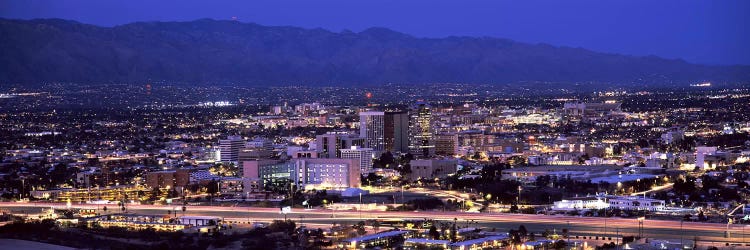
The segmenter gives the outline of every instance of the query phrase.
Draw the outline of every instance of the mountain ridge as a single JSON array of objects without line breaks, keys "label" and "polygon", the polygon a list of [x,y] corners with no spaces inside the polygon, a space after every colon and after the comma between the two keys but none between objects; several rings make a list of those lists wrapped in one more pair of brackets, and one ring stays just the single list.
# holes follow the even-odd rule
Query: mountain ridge
[{"label": "mountain ridge", "polygon": [[666,59],[655,56],[634,56],[597,52],[583,48],[523,43],[503,38],[487,37],[451,36],[440,38],[422,38],[380,27],[372,27],[359,32],[344,31],[334,32],[320,28],[308,29],[290,26],[269,26],[225,20],[201,19],[185,22],[137,22],[109,27],[104,27],[61,19],[14,20],[0,18],[0,35],[8,39],[0,39],[0,83],[79,82],[125,82],[168,81],[197,83],[218,82],[249,84],[283,84],[294,83],[315,85],[332,84],[459,82],[470,83],[506,83],[530,81],[553,82],[611,82],[645,84],[669,84],[701,81],[742,82],[750,80],[750,66],[741,65],[721,66],[692,64],[680,59]]}]

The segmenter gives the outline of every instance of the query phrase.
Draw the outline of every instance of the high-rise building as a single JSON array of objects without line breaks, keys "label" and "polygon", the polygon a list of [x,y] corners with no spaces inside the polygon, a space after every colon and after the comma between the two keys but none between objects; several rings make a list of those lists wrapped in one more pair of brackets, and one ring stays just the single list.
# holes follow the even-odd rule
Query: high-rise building
[{"label": "high-rise building", "polygon": [[383,152],[385,149],[384,112],[374,111],[368,111],[364,112],[360,112],[360,137],[365,138],[365,147],[371,148],[375,151],[379,152]]},{"label": "high-rise building", "polygon": [[352,148],[346,149],[340,149],[341,154],[341,158],[346,159],[355,159],[359,160],[361,169],[361,173],[365,173],[369,172],[372,168],[373,150],[370,148],[362,148],[355,146],[350,147]]},{"label": "high-rise building", "polygon": [[384,135],[385,137],[384,142],[385,150],[395,153],[408,152],[409,150],[409,116],[407,111],[386,111],[384,118]]},{"label": "high-rise building", "polygon": [[233,162],[237,163],[239,160],[239,155],[240,149],[245,146],[245,141],[242,137],[238,136],[229,136],[228,138],[223,140],[219,140],[219,144],[220,160],[222,162]]},{"label": "high-rise building", "polygon": [[421,101],[415,104],[411,107],[409,123],[409,152],[416,157],[424,158],[434,156],[435,154],[434,127],[433,129],[431,105]]}]

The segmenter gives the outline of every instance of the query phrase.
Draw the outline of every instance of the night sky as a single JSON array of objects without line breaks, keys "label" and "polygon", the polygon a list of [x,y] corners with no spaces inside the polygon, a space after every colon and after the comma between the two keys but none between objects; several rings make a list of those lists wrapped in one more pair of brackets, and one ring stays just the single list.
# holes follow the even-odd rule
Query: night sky
[{"label": "night sky", "polygon": [[384,27],[421,37],[470,36],[486,36],[506,38],[522,42],[545,43],[560,46],[581,47],[597,51],[635,55],[655,55],[667,58],[681,58],[690,62],[708,64],[750,64],[750,1],[679,0],[567,1],[445,1],[427,0],[367,1],[347,0],[325,1],[196,1],[192,0],[172,1],[136,0],[124,1],[81,0],[71,1],[49,0],[1,0],[0,5],[0,17],[24,19],[41,18],[64,18],[97,25],[110,26],[139,21],[187,21],[201,18],[228,19],[235,17],[244,22],[252,22],[264,25],[286,25],[310,28],[322,28],[337,32],[346,29],[357,32],[370,27]]}]

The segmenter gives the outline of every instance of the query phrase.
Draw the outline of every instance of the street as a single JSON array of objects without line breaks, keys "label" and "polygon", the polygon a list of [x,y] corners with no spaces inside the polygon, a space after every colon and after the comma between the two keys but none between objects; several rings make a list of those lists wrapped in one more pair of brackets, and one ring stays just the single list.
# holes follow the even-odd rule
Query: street
[{"label": "street", "polygon": [[[316,226],[346,223],[352,224],[361,220],[376,219],[386,221],[432,219],[447,222],[455,221],[459,227],[481,227],[505,231],[524,225],[529,231],[539,234],[547,230],[561,234],[563,229],[568,228],[572,241],[576,237],[612,237],[612,241],[616,241],[616,236],[638,236],[638,220],[634,218],[614,218],[584,217],[494,213],[480,213],[407,211],[339,211],[320,209],[295,209],[286,215],[288,219]],[[747,243],[749,230],[743,230],[744,225],[730,225],[731,238],[724,238],[727,224],[653,220],[644,220],[642,236],[653,239],[666,239],[674,241],[684,240],[691,241],[698,236],[699,244],[722,243]],[[265,222],[284,219],[285,215],[280,213],[280,208],[201,206],[188,206],[184,215],[194,215],[223,217],[226,221],[234,223]],[[37,213],[43,209],[53,207],[66,208],[65,204],[55,203],[16,203],[4,202],[0,204],[0,209],[20,213]],[[140,214],[167,214],[167,210],[177,211],[178,215],[182,215],[181,206],[135,205],[127,205],[128,212]],[[71,206],[75,208],[101,209],[103,205],[80,204]],[[109,206],[108,213],[121,212],[117,206]]]}]

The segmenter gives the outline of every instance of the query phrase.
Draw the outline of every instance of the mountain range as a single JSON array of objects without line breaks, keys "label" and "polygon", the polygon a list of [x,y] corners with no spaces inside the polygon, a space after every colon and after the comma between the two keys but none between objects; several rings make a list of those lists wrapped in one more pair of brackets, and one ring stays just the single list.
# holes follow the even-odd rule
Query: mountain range
[{"label": "mountain range", "polygon": [[682,60],[665,59],[654,56],[639,57],[595,52],[581,48],[559,47],[543,44],[528,44],[500,38],[470,37],[421,38],[383,28],[372,28],[359,32],[333,32],[326,30],[279,26],[266,26],[250,23],[204,19],[186,22],[139,22],[111,27],[104,27],[57,19],[12,20],[0,18],[0,83],[83,82],[127,82],[168,81],[200,84],[217,83],[256,84],[303,84],[318,85],[445,82],[470,83],[555,82],[588,82],[650,84],[690,83],[699,81],[742,82],[750,80],[750,66],[716,66],[692,64]]}]

